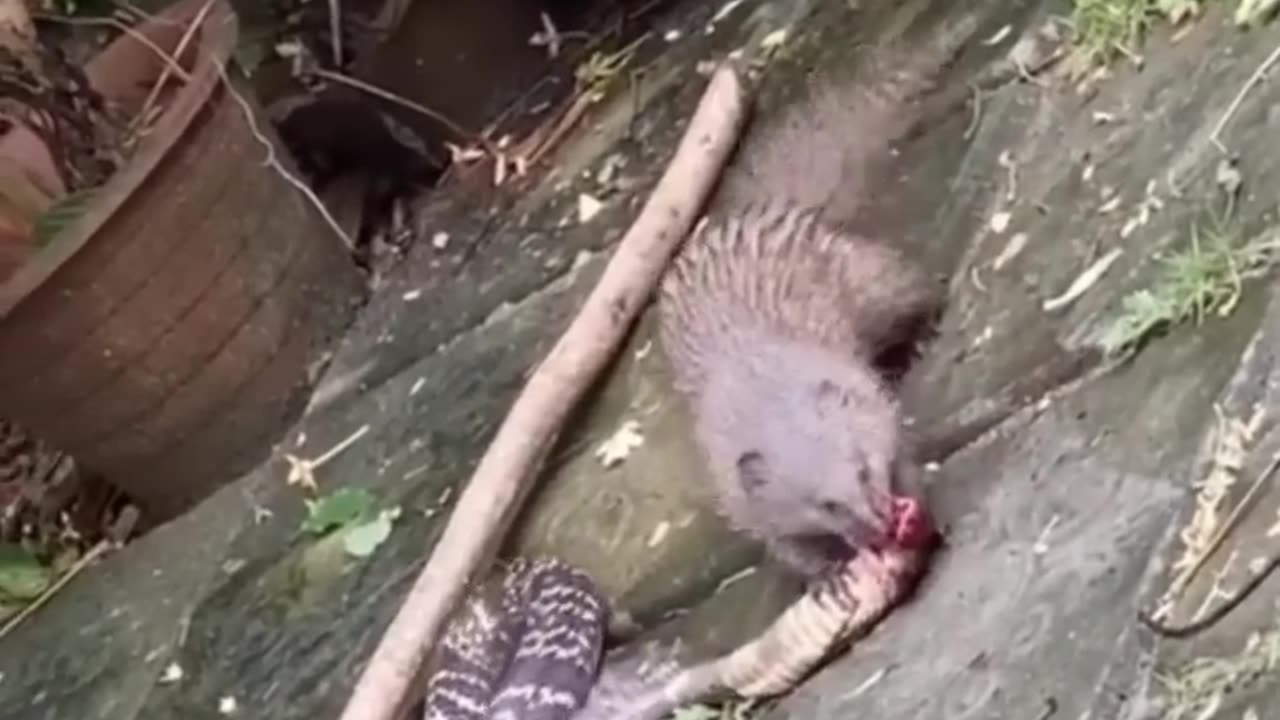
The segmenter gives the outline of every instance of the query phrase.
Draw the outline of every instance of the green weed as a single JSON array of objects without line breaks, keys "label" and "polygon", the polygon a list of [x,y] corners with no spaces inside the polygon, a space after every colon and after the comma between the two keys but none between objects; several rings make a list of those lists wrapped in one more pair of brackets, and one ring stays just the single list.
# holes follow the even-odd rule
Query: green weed
[{"label": "green weed", "polygon": [[1177,25],[1199,13],[1201,5],[1200,0],[1074,0],[1071,21],[1074,31],[1074,43],[1076,50],[1087,64],[1105,64],[1120,55],[1133,59],[1138,57],[1140,47],[1154,24],[1162,19]]},{"label": "green weed", "polygon": [[1219,227],[1206,232],[1193,224],[1188,248],[1162,260],[1162,270],[1153,286],[1129,294],[1122,300],[1119,316],[1104,327],[1095,339],[1105,352],[1114,355],[1134,349],[1158,331],[1189,320],[1198,325],[1210,314],[1226,317],[1234,310],[1240,298],[1244,281],[1265,273],[1275,261],[1275,251],[1280,248],[1280,235],[1272,233],[1244,244],[1239,242],[1239,232],[1229,227]]}]

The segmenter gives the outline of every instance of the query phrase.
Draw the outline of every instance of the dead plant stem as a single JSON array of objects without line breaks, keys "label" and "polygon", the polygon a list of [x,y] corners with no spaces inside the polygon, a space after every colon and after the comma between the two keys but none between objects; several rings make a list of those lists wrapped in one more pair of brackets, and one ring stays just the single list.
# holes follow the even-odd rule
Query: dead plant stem
[{"label": "dead plant stem", "polygon": [[191,80],[190,74],[177,63],[175,59],[147,37],[126,23],[114,17],[87,17],[83,18],[49,14],[36,14],[32,16],[41,21],[71,25],[102,26],[112,27],[129,36],[155,54],[169,69],[171,73],[175,75],[185,83]]},{"label": "dead plant stem", "polygon": [[225,66],[216,58],[212,60],[218,69],[221,82],[224,83],[228,92],[241,108],[252,135],[267,153],[261,164],[268,167],[276,172],[308,200],[344,244],[349,251],[354,250],[354,244],[349,236],[309,185],[291,173],[281,165],[276,156],[273,142],[260,130],[251,107],[242,95],[237,91],[227,73]]},{"label": "dead plant stem", "polygon": [[195,35],[203,26],[209,12],[212,8],[215,0],[206,0],[188,26],[181,37],[172,55],[173,63],[167,63],[143,104],[135,119],[135,123],[145,123],[148,116],[160,93],[171,75],[170,66],[179,64],[177,60],[183,53]]},{"label": "dead plant stem", "polygon": [[1223,114],[1210,136],[1210,141],[1225,155],[1230,155],[1229,151],[1220,139],[1220,135],[1230,120],[1238,110],[1247,95],[1275,63],[1280,60],[1280,45],[1278,45],[1254,71]]},{"label": "dead plant stem", "polygon": [[1234,507],[1231,513],[1199,554],[1187,572],[1181,576],[1182,582],[1169,589],[1170,597],[1176,599],[1220,546],[1228,535],[1233,531],[1243,517],[1244,513],[1252,504],[1254,498],[1263,485],[1280,467],[1280,451],[1273,456],[1267,467],[1257,475],[1246,493]]},{"label": "dead plant stem", "polygon": [[442,113],[374,85],[342,73],[319,67],[308,68],[308,72],[322,78],[345,85],[393,103],[435,120],[446,126],[449,130],[462,138],[484,142],[487,150],[489,144],[478,134],[462,127]]},{"label": "dead plant stem", "polygon": [[332,61],[335,68],[343,66],[344,52],[342,37],[341,0],[329,0],[328,7],[330,26]]}]

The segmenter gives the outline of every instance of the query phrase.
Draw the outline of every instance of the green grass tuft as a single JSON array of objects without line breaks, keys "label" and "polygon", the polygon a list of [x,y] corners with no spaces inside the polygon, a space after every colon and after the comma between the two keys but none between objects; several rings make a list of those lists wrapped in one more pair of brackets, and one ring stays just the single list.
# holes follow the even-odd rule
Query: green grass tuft
[{"label": "green grass tuft", "polygon": [[1074,0],[1071,21],[1074,28],[1074,46],[1088,64],[1105,64],[1119,55],[1133,59],[1138,57],[1140,47],[1154,24],[1162,19],[1177,25],[1200,14],[1201,0]]},{"label": "green grass tuft", "polygon": [[1075,47],[1092,63],[1107,63],[1119,54],[1133,58],[1157,14],[1156,0],[1076,0],[1073,7],[1072,20]]},{"label": "green grass tuft", "polygon": [[1119,316],[1094,337],[1105,352],[1114,355],[1134,349],[1158,331],[1189,320],[1198,325],[1211,313],[1225,317],[1231,313],[1239,302],[1244,281],[1265,273],[1275,261],[1275,251],[1280,248],[1280,235],[1273,234],[1241,244],[1238,232],[1226,227],[1204,232],[1193,224],[1189,248],[1163,260],[1162,272],[1152,287],[1133,292],[1123,299]]}]

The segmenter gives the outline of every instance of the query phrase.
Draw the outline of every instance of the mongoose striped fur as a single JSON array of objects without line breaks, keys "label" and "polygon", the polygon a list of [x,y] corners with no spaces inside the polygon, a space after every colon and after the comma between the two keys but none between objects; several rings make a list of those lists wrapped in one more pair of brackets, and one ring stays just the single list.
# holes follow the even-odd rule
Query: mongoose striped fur
[{"label": "mongoose striped fur", "polygon": [[775,556],[808,578],[822,575],[863,548],[916,547],[930,540],[933,529],[919,496],[912,459],[902,451],[900,409],[893,387],[876,359],[913,339],[941,308],[935,284],[894,249],[829,227],[814,210],[776,201],[745,208],[724,222],[706,225],[692,237],[663,282],[659,303],[660,334],[679,388],[689,398],[699,443],[705,451],[712,481],[726,515],[736,527],[763,540]]}]

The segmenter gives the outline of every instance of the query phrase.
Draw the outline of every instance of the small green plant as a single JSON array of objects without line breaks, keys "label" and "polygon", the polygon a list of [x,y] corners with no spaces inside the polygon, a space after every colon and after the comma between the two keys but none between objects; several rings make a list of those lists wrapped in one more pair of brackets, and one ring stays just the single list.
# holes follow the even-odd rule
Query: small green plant
[{"label": "small green plant", "polygon": [[1077,50],[1089,64],[1105,64],[1119,54],[1134,60],[1138,55],[1140,46],[1155,22],[1163,19],[1177,25],[1199,13],[1202,0],[1074,0],[1071,21],[1074,28],[1074,42]]},{"label": "small green plant", "polygon": [[1157,331],[1188,320],[1198,325],[1211,313],[1224,317],[1230,314],[1239,302],[1245,280],[1265,273],[1274,262],[1276,249],[1280,249],[1280,235],[1272,233],[1244,244],[1239,243],[1237,231],[1221,227],[1206,232],[1193,224],[1189,248],[1162,260],[1162,271],[1152,287],[1133,292],[1123,299],[1119,316],[1103,328],[1094,338],[1110,356],[1133,350]]},{"label": "small green plant", "polygon": [[348,554],[357,557],[368,557],[389,537],[394,522],[399,518],[400,509],[395,507],[374,512],[374,497],[366,490],[355,488],[342,488],[329,495],[316,500],[306,500],[308,513],[302,524],[302,530],[313,535],[322,536],[334,532],[342,532],[344,548]]},{"label": "small green plant", "polygon": [[1090,63],[1106,63],[1119,54],[1132,58],[1137,56],[1137,49],[1148,31],[1157,11],[1157,0],[1075,0],[1071,19],[1074,30],[1074,44]]},{"label": "small green plant", "polygon": [[330,494],[314,500],[306,499],[308,514],[302,525],[303,531],[316,535],[323,535],[335,529],[357,523],[371,514],[375,501],[374,496],[364,489],[343,487]]},{"label": "small green plant", "polygon": [[71,193],[57,200],[40,215],[33,222],[33,235],[38,247],[48,246],[63,232],[76,223],[86,211],[95,194],[94,188],[86,188]]},{"label": "small green plant", "polygon": [[[1220,708],[1227,696],[1272,675],[1280,662],[1280,631],[1269,630],[1263,633],[1252,635],[1238,654],[1228,656],[1200,657],[1191,660],[1187,665],[1172,673],[1158,673],[1154,676],[1164,691],[1160,700],[1164,712],[1162,716],[1168,720],[1187,720],[1212,716],[1215,709]],[[1251,715],[1246,711],[1242,717],[1247,718]]]},{"label": "small green plant", "polygon": [[0,543],[0,621],[6,620],[20,612],[28,604],[42,595],[53,581],[53,570],[41,563],[29,549],[20,545],[5,543]]},{"label": "small green plant", "polygon": [[23,602],[33,600],[45,591],[52,580],[52,571],[38,560],[30,550],[20,545],[8,543],[0,543],[0,602],[14,601]]}]

